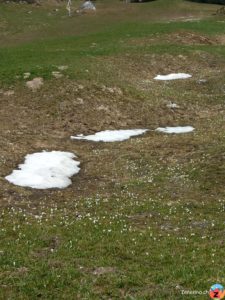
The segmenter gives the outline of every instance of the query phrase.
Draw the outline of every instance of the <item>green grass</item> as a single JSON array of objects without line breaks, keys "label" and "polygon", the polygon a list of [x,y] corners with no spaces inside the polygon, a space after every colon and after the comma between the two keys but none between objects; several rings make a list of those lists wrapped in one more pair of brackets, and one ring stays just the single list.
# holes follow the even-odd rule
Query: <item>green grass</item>
[{"label": "green grass", "polygon": [[[201,46],[164,44],[151,45],[143,47],[139,45],[133,46],[129,45],[129,39],[136,38],[153,36],[156,34],[163,34],[170,33],[182,29],[179,23],[174,26],[167,26],[158,24],[149,26],[149,30],[145,29],[148,27],[144,24],[134,31],[130,30],[130,25],[126,24],[124,32],[118,30],[107,32],[108,31],[93,35],[87,35],[83,37],[72,37],[42,42],[37,42],[21,46],[17,46],[10,48],[0,48],[0,78],[3,83],[15,83],[18,78],[15,76],[20,76],[25,72],[31,72],[33,76],[42,76],[45,78],[50,78],[52,72],[57,65],[68,65],[77,71],[68,74],[72,78],[77,78],[77,73],[82,72],[88,68],[96,57],[121,55],[124,53],[129,53],[132,55],[139,54],[152,53],[163,54],[168,53],[174,55],[185,54],[189,54],[193,51],[198,50],[218,54],[223,58],[225,55],[225,46]],[[185,30],[193,30],[192,24],[191,28],[185,28]],[[97,44],[97,47],[92,47],[93,42]],[[202,32],[205,27],[202,23]],[[158,27],[158,31],[153,29]],[[122,38],[123,42],[119,42]]]},{"label": "green grass", "polygon": [[[1,272],[2,298],[6,296],[10,299],[14,299],[14,295],[22,299],[28,299],[40,297],[47,299],[63,299],[76,297],[80,294],[82,298],[95,299],[109,297],[130,299],[129,294],[136,299],[148,299],[153,296],[157,299],[182,299],[181,289],[200,290],[207,290],[215,278],[223,278],[223,274],[218,257],[223,257],[222,238],[219,231],[223,229],[223,220],[224,202],[217,202],[217,209],[215,209],[216,202],[202,203],[185,203],[175,202],[171,205],[163,203],[163,199],[144,199],[140,200],[130,197],[118,200],[113,198],[107,199],[94,198],[83,200],[82,204],[71,203],[70,210],[52,208],[52,212],[42,213],[34,219],[20,212],[6,212],[2,218],[1,225],[1,235],[2,245],[1,264],[3,268]],[[108,273],[95,275],[95,271],[100,267],[111,268]],[[150,218],[143,217],[143,211],[151,216]],[[189,299],[196,299],[190,295]]]},{"label": "green grass", "polygon": [[[224,46],[217,46],[213,47],[203,46],[183,46],[179,47],[171,44],[167,45],[158,43],[157,45],[145,47],[138,45],[138,40],[136,46],[129,46],[129,40],[133,38],[137,38],[153,37],[179,31],[197,32],[207,35],[224,34],[225,30],[221,23],[216,21],[211,17],[207,20],[203,20],[194,22],[170,22],[156,23],[153,18],[147,19],[147,13],[144,13],[140,6],[137,17],[138,19],[143,15],[145,20],[135,20],[133,14],[129,15],[129,10],[127,17],[124,11],[117,13],[120,17],[117,23],[110,14],[108,23],[104,15],[98,18],[91,16],[90,21],[85,17],[79,21],[78,17],[66,18],[65,12],[61,7],[58,14],[48,17],[49,10],[52,14],[53,9],[44,10],[42,7],[34,10],[33,7],[18,5],[9,5],[9,9],[6,5],[1,4],[2,11],[1,14],[7,25],[7,37],[11,35],[13,39],[18,40],[13,47],[4,47],[4,41],[0,49],[0,78],[2,83],[12,84],[16,82],[17,77],[22,75],[25,72],[30,72],[35,76],[42,76],[45,78],[50,78],[55,65],[67,64],[78,70],[79,76],[86,78],[87,74],[83,72],[89,64],[92,64],[93,58],[101,56],[119,55],[127,52],[131,54],[142,53],[157,53],[161,54],[165,53],[178,54],[195,50],[200,50],[218,53],[224,56]],[[177,4],[177,14],[182,13],[183,6],[186,8],[187,4],[180,1],[170,1],[170,5],[167,8],[169,14]],[[163,11],[165,1],[154,2],[143,5],[149,8],[150,13],[153,8]],[[31,42],[26,43],[26,36],[33,36],[38,36]],[[77,71],[69,74],[72,78],[78,79]],[[31,16],[26,12],[31,10],[33,12]],[[21,22],[21,15],[26,14]],[[96,47],[92,47],[93,42],[97,44]],[[184,5],[178,10],[180,4]],[[69,25],[73,30],[67,29]]]}]

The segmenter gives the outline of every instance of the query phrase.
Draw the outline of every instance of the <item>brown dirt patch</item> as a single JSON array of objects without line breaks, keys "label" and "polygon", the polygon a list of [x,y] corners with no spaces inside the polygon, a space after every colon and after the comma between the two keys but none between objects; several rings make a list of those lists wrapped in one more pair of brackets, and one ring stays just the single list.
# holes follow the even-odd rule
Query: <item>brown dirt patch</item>
[{"label": "brown dirt patch", "polygon": [[214,45],[218,43],[218,42],[217,38],[215,38],[209,37],[192,32],[182,31],[178,31],[180,32],[169,33],[171,34],[159,35],[158,34],[145,38],[131,39],[129,44],[143,46],[162,44],[166,43],[170,44],[189,45]]},{"label": "brown dirt patch", "polygon": [[220,35],[216,37],[217,40],[219,45],[225,45],[225,35]]}]

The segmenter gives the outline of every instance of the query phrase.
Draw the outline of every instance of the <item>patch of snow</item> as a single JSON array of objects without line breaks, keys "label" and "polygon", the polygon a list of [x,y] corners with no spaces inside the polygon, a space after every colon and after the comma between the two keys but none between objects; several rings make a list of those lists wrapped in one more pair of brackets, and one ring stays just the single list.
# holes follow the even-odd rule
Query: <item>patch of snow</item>
[{"label": "patch of snow", "polygon": [[155,130],[157,131],[170,134],[178,134],[191,132],[195,130],[192,126],[180,126],[176,127],[166,127],[164,128],[160,127]]},{"label": "patch of snow", "polygon": [[134,129],[130,130],[107,130],[95,133],[96,134],[85,136],[83,135],[71,136],[71,139],[81,140],[85,140],[97,142],[114,142],[128,140],[130,137],[135,136],[141,135],[145,133],[149,129]]},{"label": "patch of snow", "polygon": [[193,76],[185,73],[171,73],[173,74],[163,75],[158,75],[153,79],[158,80],[169,80],[184,79],[190,78]]},{"label": "patch of snow", "polygon": [[70,177],[78,173],[80,169],[79,166],[80,162],[72,159],[77,157],[72,153],[68,152],[54,151],[48,152],[40,152],[26,155],[24,163],[19,165],[19,170],[15,170],[9,175],[5,177],[9,182],[19,186],[25,187],[29,187],[37,189],[61,188],[65,188],[71,184]]}]

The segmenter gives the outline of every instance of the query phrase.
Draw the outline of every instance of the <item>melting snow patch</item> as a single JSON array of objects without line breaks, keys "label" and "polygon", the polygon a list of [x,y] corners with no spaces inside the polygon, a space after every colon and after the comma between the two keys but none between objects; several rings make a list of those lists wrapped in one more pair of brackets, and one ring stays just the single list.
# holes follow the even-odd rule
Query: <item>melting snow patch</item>
[{"label": "melting snow patch", "polygon": [[184,79],[190,78],[193,76],[188,74],[182,73],[178,73],[176,74],[160,75],[158,75],[153,79],[158,80],[169,80]]},{"label": "melting snow patch", "polygon": [[168,127],[162,128],[160,127],[155,130],[161,132],[165,133],[172,134],[174,134],[172,133],[177,134],[186,133],[194,131],[194,128],[191,126],[179,126],[177,127]]},{"label": "melting snow patch", "polygon": [[16,185],[25,187],[29,187],[37,189],[60,188],[65,188],[71,184],[70,177],[78,173],[80,169],[79,166],[80,162],[72,159],[76,157],[73,153],[67,152],[54,151],[50,152],[41,152],[32,154],[28,154],[25,158],[24,164],[19,165],[19,170],[15,170],[9,175],[5,178],[10,182]]},{"label": "melting snow patch", "polygon": [[71,136],[71,139],[84,140],[92,141],[97,142],[101,142],[99,141],[106,142],[110,142],[123,141],[128,139],[133,136],[136,136],[144,134],[148,129],[135,129],[131,130],[109,130],[98,132],[92,135],[85,136],[81,135],[75,136]]}]

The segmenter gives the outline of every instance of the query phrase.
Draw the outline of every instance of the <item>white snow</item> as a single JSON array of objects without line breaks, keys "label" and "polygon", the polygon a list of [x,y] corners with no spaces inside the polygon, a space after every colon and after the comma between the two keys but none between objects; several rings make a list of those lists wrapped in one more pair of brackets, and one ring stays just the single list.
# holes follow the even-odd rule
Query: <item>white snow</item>
[{"label": "white snow", "polygon": [[172,134],[174,133],[177,134],[186,133],[194,131],[194,128],[191,126],[179,126],[177,127],[166,127],[164,128],[160,127],[155,130],[161,132],[165,133]]},{"label": "white snow", "polygon": [[19,165],[19,170],[15,170],[9,175],[5,177],[9,182],[19,186],[35,188],[36,189],[61,188],[65,188],[71,184],[70,177],[79,172],[80,168],[78,167],[80,162],[72,159],[77,157],[72,153],[68,152],[54,151],[48,152],[40,152],[26,155],[24,164]]},{"label": "white snow", "polygon": [[163,75],[158,75],[153,79],[158,80],[169,80],[184,79],[190,78],[193,76],[185,73],[171,73],[173,74]]},{"label": "white snow", "polygon": [[75,136],[71,136],[71,139],[84,140],[92,141],[97,142],[101,141],[104,142],[110,142],[123,141],[128,139],[133,136],[136,136],[144,134],[148,129],[133,129],[131,130],[107,130],[95,133],[96,134],[85,136],[81,135]]}]

